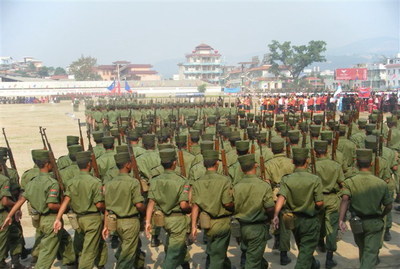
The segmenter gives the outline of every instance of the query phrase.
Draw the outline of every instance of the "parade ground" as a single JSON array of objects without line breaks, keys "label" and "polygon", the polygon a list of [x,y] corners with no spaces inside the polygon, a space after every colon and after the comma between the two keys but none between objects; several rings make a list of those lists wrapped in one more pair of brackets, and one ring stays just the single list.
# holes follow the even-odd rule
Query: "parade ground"
[{"label": "parade ground", "polygon": [[[39,126],[43,126],[46,130],[50,142],[56,157],[67,154],[66,135],[79,135],[78,126],[78,119],[85,122],[84,108],[81,104],[79,112],[74,112],[71,102],[65,101],[57,104],[28,104],[0,105],[0,126],[5,128],[14,156],[20,177],[26,169],[33,167],[30,151],[42,147],[42,142],[39,133]],[[391,230],[392,240],[384,243],[379,255],[381,262],[377,268],[400,268],[400,212],[393,211],[393,226]],[[358,249],[355,244],[351,231],[346,231],[338,243],[338,249],[333,258],[338,262],[337,268],[359,268],[358,255]],[[291,264],[284,266],[279,265],[279,252],[272,249],[273,239],[268,241],[264,256],[268,261],[271,268],[294,268],[298,251],[292,236],[291,250],[289,256],[292,260]],[[146,265],[150,268],[161,268],[164,256],[164,247],[151,248],[149,242],[141,232],[142,244],[142,249],[146,254]],[[202,233],[199,233],[197,242],[189,247],[191,259],[192,268],[205,268],[205,246],[202,241]],[[33,246],[35,232],[25,206],[24,207],[22,222],[27,249]],[[228,255],[236,268],[240,268],[240,248],[233,238],[228,251]],[[317,250],[314,255],[321,263],[321,268],[324,268],[326,253],[321,253]],[[109,259],[106,268],[112,268],[115,261],[114,254],[115,250],[109,249]],[[73,231],[65,217],[66,228],[72,235]],[[82,132],[85,138],[85,148],[87,148],[86,130],[83,126]],[[56,261],[53,268],[61,268],[61,263]],[[30,258],[23,261],[23,265],[29,265]],[[0,145],[5,147],[5,143],[2,137]],[[361,114],[361,118],[367,115]]]}]

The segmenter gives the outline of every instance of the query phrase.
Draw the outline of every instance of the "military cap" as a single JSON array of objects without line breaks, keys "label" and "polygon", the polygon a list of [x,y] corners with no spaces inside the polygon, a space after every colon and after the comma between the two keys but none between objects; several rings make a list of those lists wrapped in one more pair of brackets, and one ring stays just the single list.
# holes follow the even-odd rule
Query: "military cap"
[{"label": "military cap", "polygon": [[328,147],[328,141],[324,140],[318,140],[314,141],[314,149],[318,152],[326,152]]},{"label": "military cap", "polygon": [[204,126],[202,123],[195,123],[193,127],[194,130],[200,130],[198,131],[203,130]]},{"label": "military cap", "polygon": [[219,159],[219,155],[218,151],[212,150],[204,150],[202,154],[203,155],[203,159],[206,160],[212,160],[217,161]]},{"label": "military cap", "polygon": [[267,119],[266,122],[267,127],[271,128],[274,124],[274,120],[272,119]]},{"label": "military cap", "polygon": [[249,143],[250,145],[249,141],[236,141],[235,145],[237,150],[242,151],[248,151],[249,149]]},{"label": "military cap", "polygon": [[203,142],[204,141],[209,140],[207,141],[212,141],[214,136],[213,134],[203,134],[202,137]]},{"label": "military cap", "polygon": [[280,115],[276,115],[276,121],[283,121],[284,119],[284,115],[278,114]]},{"label": "military cap", "polygon": [[173,145],[169,143],[166,143],[162,144],[158,144],[158,146],[157,146],[159,150],[168,149],[174,149],[174,145]]},{"label": "military cap", "polygon": [[339,127],[339,131],[344,132],[346,132],[347,129],[347,125],[343,124],[340,124]]},{"label": "military cap", "polygon": [[112,136],[119,136],[119,132],[118,128],[113,128],[109,130],[111,131],[110,132]]},{"label": "military cap", "polygon": [[144,134],[143,137],[142,141],[144,145],[146,145],[150,146],[150,147],[155,145],[155,135],[153,134]]},{"label": "military cap", "polygon": [[284,139],[283,139],[279,137],[272,137],[271,140],[271,149],[274,150],[280,150],[284,148],[284,141],[285,143]]},{"label": "military cap", "polygon": [[314,136],[318,136],[320,134],[321,126],[319,125],[310,125],[310,133]]},{"label": "military cap", "polygon": [[0,147],[0,158],[6,159],[8,155],[8,148],[6,147]]},{"label": "military cap", "polygon": [[284,125],[286,124],[282,121],[275,121],[275,126],[279,131],[279,127],[283,125]]},{"label": "military cap", "polygon": [[247,128],[247,123],[246,119],[240,119],[239,122],[240,128],[243,129]]},{"label": "military cap", "polygon": [[300,137],[300,132],[297,130],[290,130],[289,132],[288,130],[288,135],[290,139],[295,139]]},{"label": "military cap", "polygon": [[323,114],[315,114],[314,117],[314,121],[322,121],[323,119]]},{"label": "military cap", "polygon": [[209,141],[205,140],[207,141],[201,141],[200,143],[200,147],[202,152],[206,150],[213,150],[214,148],[214,143],[213,141]]},{"label": "military cap", "polygon": [[70,155],[76,155],[77,152],[83,151],[83,150],[82,146],[78,144],[79,145],[74,145],[68,146],[68,151]]},{"label": "military cap", "polygon": [[176,151],[173,149],[170,148],[166,149],[160,150],[159,155],[160,153],[160,158],[162,163],[168,163],[176,160]]},{"label": "military cap", "polygon": [[112,136],[104,136],[102,139],[103,144],[107,146],[107,145],[110,146],[114,145],[114,137]]},{"label": "military cap", "polygon": [[367,124],[367,119],[359,119],[358,122],[359,127],[361,128],[365,128]]},{"label": "military cap", "polygon": [[356,157],[358,161],[371,162],[372,160],[373,151],[370,149],[357,149],[356,152]]},{"label": "military cap", "polygon": [[308,132],[308,126],[307,122],[302,122],[298,124],[300,125],[299,126],[300,130],[302,130],[302,132]]},{"label": "military cap", "polygon": [[253,154],[248,154],[244,155],[240,156],[239,155],[238,160],[242,168],[245,166],[250,166],[255,164],[255,155]]},{"label": "military cap", "polygon": [[345,114],[341,116],[342,121],[344,122],[348,122],[350,120],[350,116],[347,114]]},{"label": "military cap", "polygon": [[229,136],[231,132],[231,128],[227,126],[223,126],[221,129],[221,134],[227,137]]},{"label": "military cap", "polygon": [[365,127],[365,128],[367,132],[371,132],[376,129],[376,125],[374,124],[367,124]]},{"label": "military cap", "polygon": [[294,148],[292,149],[293,153],[293,160],[297,160],[299,161],[306,160],[308,157],[309,153],[309,149],[305,148]]},{"label": "military cap", "polygon": [[185,144],[187,143],[187,136],[185,135],[179,135],[175,137],[175,139],[176,143]]},{"label": "military cap", "polygon": [[82,152],[77,152],[75,157],[76,157],[77,164],[78,163],[87,163],[91,161],[91,154],[93,154],[89,151],[80,151]]},{"label": "military cap", "polygon": [[329,120],[327,123],[328,127],[333,130],[335,128],[336,122],[333,120]]},{"label": "military cap", "polygon": [[193,127],[194,123],[195,123],[195,119],[190,118],[186,120],[187,124],[189,127]]},{"label": "military cap", "polygon": [[377,137],[374,135],[368,135],[367,137],[366,135],[365,142],[365,148],[368,149],[374,150],[377,149]]},{"label": "military cap", "polygon": [[284,124],[281,124],[277,126],[277,130],[285,135],[288,129],[288,126]]},{"label": "military cap", "polygon": [[116,152],[119,153],[125,152],[129,152],[128,146],[126,145],[120,145],[116,146]]},{"label": "military cap", "polygon": [[189,131],[191,138],[199,138],[200,136],[200,132],[197,130],[190,130],[190,133]]},{"label": "military cap", "polygon": [[133,140],[137,140],[140,136],[139,131],[135,129],[128,131],[127,136],[127,138]]},{"label": "military cap", "polygon": [[247,132],[249,139],[254,139],[256,134],[256,129],[253,127],[248,127],[247,130]]},{"label": "military cap", "polygon": [[393,116],[389,116],[386,118],[386,122],[389,123],[397,122],[397,118]]},{"label": "military cap", "polygon": [[307,119],[311,118],[311,112],[304,112],[303,115],[303,117]]},{"label": "military cap", "polygon": [[128,152],[122,152],[118,153],[114,155],[114,159],[117,164],[125,164],[129,162],[130,162],[130,156]]},{"label": "military cap", "polygon": [[369,117],[369,121],[372,123],[376,123],[377,119],[378,119],[378,115],[376,114],[370,114]]},{"label": "military cap", "polygon": [[331,131],[322,131],[320,132],[321,138],[321,140],[327,141],[331,141],[333,138],[333,132]]},{"label": "military cap", "polygon": [[79,137],[77,136],[67,136],[67,146],[78,144],[79,144]]},{"label": "military cap", "polygon": [[259,123],[263,120],[262,119],[261,115],[256,115],[254,118],[257,123]]},{"label": "military cap", "polygon": [[216,116],[212,115],[211,115],[207,117],[207,120],[209,124],[215,124],[216,122]]},{"label": "military cap", "polygon": [[244,110],[240,110],[239,109],[238,114],[240,117],[244,117],[245,115],[245,111]]},{"label": "military cap", "polygon": [[289,117],[288,122],[291,126],[295,126],[297,123],[297,118],[293,117]]},{"label": "military cap", "polygon": [[32,150],[32,158],[35,160],[46,162],[50,161],[49,152],[48,150],[38,149],[34,149],[36,150]]},{"label": "military cap", "polygon": [[105,134],[101,131],[93,131],[92,134],[94,140],[97,141],[101,141],[101,140],[104,135]]},{"label": "military cap", "polygon": [[249,120],[253,120],[254,118],[254,113],[249,113],[248,112],[247,117]]},{"label": "military cap", "polygon": [[240,133],[239,131],[232,131],[229,137],[230,142],[231,141],[234,141],[241,140]]},{"label": "military cap", "polygon": [[267,132],[263,131],[257,134],[257,139],[262,140],[267,138]]}]

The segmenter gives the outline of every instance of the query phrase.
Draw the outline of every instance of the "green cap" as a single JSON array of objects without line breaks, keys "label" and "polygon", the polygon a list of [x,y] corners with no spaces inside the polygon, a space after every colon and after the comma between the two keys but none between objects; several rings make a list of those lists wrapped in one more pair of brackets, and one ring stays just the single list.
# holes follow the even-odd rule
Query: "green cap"
[{"label": "green cap", "polygon": [[307,122],[302,122],[298,124],[300,125],[299,126],[300,130],[302,130],[302,132],[308,132],[308,126]]},{"label": "green cap", "polygon": [[166,144],[158,144],[158,146],[157,146],[159,150],[170,149],[174,149],[174,145],[173,145],[169,143],[164,143]]},{"label": "green cap", "polygon": [[263,131],[257,134],[257,138],[258,140],[262,140],[267,138],[267,132]]},{"label": "green cap", "polygon": [[372,123],[376,123],[376,122],[378,118],[378,114],[373,114],[369,115],[369,121]]},{"label": "green cap", "polygon": [[135,129],[128,131],[127,136],[128,139],[135,140],[139,139],[140,135],[139,131]]},{"label": "green cap", "polygon": [[255,155],[253,154],[248,154],[244,155],[240,156],[239,155],[238,160],[242,168],[245,166],[250,166],[255,164]]},{"label": "green cap", "polygon": [[356,157],[358,161],[372,162],[373,151],[370,149],[357,149],[356,152]]},{"label": "green cap", "polygon": [[367,149],[376,150],[377,148],[377,137],[373,135],[368,135],[367,137],[366,135],[365,142],[365,148]]},{"label": "green cap", "polygon": [[186,144],[187,142],[187,136],[185,135],[179,135],[175,137],[175,140],[178,145],[178,143],[181,144]]},{"label": "green cap", "polygon": [[8,148],[4,147],[0,147],[0,158],[3,158],[1,159],[6,160],[7,158],[8,152]]},{"label": "green cap", "polygon": [[143,134],[142,142],[143,144],[148,146],[151,147],[155,145],[155,135],[153,134],[145,134],[144,136]]},{"label": "green cap", "polygon": [[110,131],[111,135],[115,137],[115,136],[119,136],[119,132],[118,128],[114,128],[110,129]]},{"label": "green cap", "polygon": [[217,161],[219,159],[219,155],[218,151],[212,150],[205,150],[204,152],[203,150],[202,156],[203,154],[203,159],[206,160]]},{"label": "green cap", "polygon": [[196,130],[190,130],[190,134],[191,138],[199,138],[200,136],[200,131]]},{"label": "green cap", "polygon": [[271,149],[276,151],[278,150],[282,150],[284,147],[285,142],[284,139],[283,139],[279,137],[272,137],[271,140]]},{"label": "green cap", "polygon": [[101,131],[93,131],[92,134],[94,140],[97,141],[101,141],[102,137],[103,139],[104,133]]},{"label": "green cap", "polygon": [[39,149],[35,149],[37,150],[32,150],[32,156],[34,160],[42,161],[44,162],[48,162],[50,159],[49,155],[49,151],[47,150]]},{"label": "green cap", "polygon": [[239,122],[240,128],[243,129],[247,128],[247,124],[248,126],[247,121],[246,119],[240,119]]},{"label": "green cap", "polygon": [[327,141],[331,141],[333,138],[333,132],[331,131],[321,131],[320,136],[321,134],[321,140]]},{"label": "green cap", "polygon": [[202,140],[205,141],[212,141],[213,140],[213,136],[215,135],[212,134],[203,134],[202,136]]},{"label": "green cap", "polygon": [[359,119],[358,122],[359,127],[361,128],[365,128],[367,124],[367,119]]},{"label": "green cap", "polygon": [[276,115],[276,121],[283,121],[284,119],[284,115],[280,114],[278,115]]},{"label": "green cap", "polygon": [[187,124],[189,127],[193,127],[194,124],[196,120],[191,118],[190,118],[186,120]]},{"label": "green cap", "polygon": [[79,137],[77,136],[67,136],[67,146],[79,144]]},{"label": "green cap", "polygon": [[321,114],[317,114],[315,115],[314,116],[314,121],[322,121],[323,119],[323,115]]},{"label": "green cap", "polygon": [[116,146],[116,152],[119,153],[125,152],[129,152],[128,146],[126,145],[120,145]]},{"label": "green cap", "polygon": [[194,130],[199,130],[199,131],[203,130],[204,126],[202,123],[195,123],[193,127]]},{"label": "green cap", "polygon": [[293,160],[295,160],[302,161],[307,159],[309,154],[309,149],[305,148],[292,148],[293,154]]},{"label": "green cap", "polygon": [[317,140],[315,141],[314,142],[314,147],[315,151],[322,153],[326,152],[328,148],[328,141],[324,140]]},{"label": "green cap", "polygon": [[310,125],[310,133],[314,136],[318,136],[320,134],[321,126],[319,125]]},{"label": "green cap", "polygon": [[206,150],[214,150],[214,143],[215,142],[211,141],[205,140],[207,141],[201,141],[200,143],[200,147],[202,152]]},{"label": "green cap", "polygon": [[211,115],[207,117],[207,120],[209,124],[215,124],[216,120],[216,116],[212,115]]},{"label": "green cap", "polygon": [[303,113],[303,117],[306,119],[310,119],[311,117],[311,112],[307,112],[309,111]]},{"label": "green cap", "polygon": [[90,162],[91,160],[91,152],[89,151],[80,151],[82,152],[77,152],[75,158],[76,156],[76,162],[82,164],[80,163],[85,164],[86,164]]},{"label": "green cap", "polygon": [[374,124],[368,124],[365,126],[365,130],[368,132],[371,132],[376,129],[376,125]]},{"label": "green cap", "polygon": [[344,132],[346,132],[347,129],[347,125],[343,124],[340,124],[339,127],[339,131]]},{"label": "green cap", "polygon": [[164,149],[159,151],[160,157],[162,163],[168,163],[176,160],[176,151],[174,149],[168,148],[169,149]]},{"label": "green cap", "polygon": [[104,136],[102,139],[102,141],[103,145],[108,146],[113,146],[114,144],[114,137],[112,136]]},{"label": "green cap", "polygon": [[237,150],[242,151],[248,151],[249,149],[249,143],[250,145],[249,141],[236,141],[235,145]]},{"label": "green cap", "polygon": [[253,120],[254,118],[254,113],[249,113],[248,112],[247,117],[249,120]]},{"label": "green cap", "polygon": [[239,131],[232,131],[229,138],[230,141],[236,141],[241,140],[240,133]]},{"label": "green cap", "polygon": [[300,131],[298,130],[292,130],[288,131],[289,140],[290,139],[295,139],[300,137]]},{"label": "green cap", "polygon": [[130,156],[128,152],[122,152],[118,153],[114,155],[114,159],[117,164],[125,164],[129,162],[130,162]]},{"label": "green cap", "polygon": [[68,146],[68,149],[69,155],[73,155],[75,156],[77,152],[79,152],[83,151],[83,150],[82,146],[78,144],[79,145],[74,145]]}]

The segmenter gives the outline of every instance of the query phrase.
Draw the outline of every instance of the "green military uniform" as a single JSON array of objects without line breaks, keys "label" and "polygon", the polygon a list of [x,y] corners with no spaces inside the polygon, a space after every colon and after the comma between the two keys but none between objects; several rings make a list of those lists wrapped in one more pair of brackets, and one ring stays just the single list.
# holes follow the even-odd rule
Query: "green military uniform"
[{"label": "green military uniform", "polygon": [[[231,268],[231,264],[226,254],[230,239],[230,220],[229,216],[233,214],[223,207],[223,205],[233,202],[233,199],[231,193],[231,182],[228,177],[217,174],[217,172],[208,170],[205,175],[193,183],[192,188],[192,202],[198,205],[202,211],[208,214],[211,218],[210,229],[205,230],[207,237],[207,247],[206,252],[209,257],[210,262],[209,269],[215,269],[220,268],[229,269]],[[218,151],[206,151],[203,157],[207,160],[218,160]]]},{"label": "green military uniform", "polygon": [[[106,174],[108,170],[116,165],[115,162],[114,158],[115,152],[113,149],[107,149],[106,152],[97,159],[97,164],[99,169],[99,173],[102,180]],[[106,136],[108,137],[103,137],[103,141],[102,139],[104,145],[113,146],[114,144],[114,138],[111,136]]]},{"label": "green military uniform", "polygon": [[[135,205],[139,203],[143,203],[144,199],[140,192],[140,186],[137,180],[124,173],[120,173],[113,180],[105,184],[105,196],[106,210],[113,213],[117,216],[117,233],[121,241],[116,254],[117,262],[117,268],[132,268],[133,263],[137,269],[135,262],[138,260],[137,254],[138,252],[139,234],[140,228],[139,213]],[[124,163],[129,162],[129,154],[123,153],[121,154],[117,154],[115,157],[117,163]],[[118,192],[118,196],[114,194]]]},{"label": "green military uniform", "polygon": [[[74,242],[75,247],[75,252],[80,254],[79,265],[82,268],[93,268],[96,257],[97,258],[100,247],[101,232],[102,226],[102,219],[100,213],[94,204],[96,204],[104,201],[101,182],[99,179],[92,176],[88,172],[80,171],[79,174],[72,178],[66,185],[66,189],[65,196],[71,197],[70,206],[72,211],[77,214],[79,229],[75,231]],[[91,152],[78,152],[76,158],[78,163],[88,164],[91,159]]]},{"label": "green military uniform", "polygon": [[[183,160],[185,172],[186,177],[188,177],[193,166],[198,162],[196,156],[189,152],[185,149],[180,149],[182,150]],[[185,135],[178,135],[180,136],[176,136],[176,142],[178,146],[178,148],[186,147],[187,143],[187,136]],[[177,172],[179,174],[181,174],[181,164],[179,163],[179,159],[178,157]]]},{"label": "green military uniform", "polygon": [[105,134],[101,131],[96,131],[92,132],[93,139],[95,140],[96,144],[93,148],[93,152],[95,156],[96,160],[97,159],[102,155],[104,154],[106,150],[102,144],[102,139],[104,135]]},{"label": "green military uniform", "polygon": [[[244,174],[241,169],[239,161],[237,161],[228,166],[228,172],[233,184],[235,185],[236,184],[243,178]],[[237,152],[245,152],[245,154],[247,154],[249,150],[249,141],[236,141],[235,146],[235,150],[236,148]]]},{"label": "green military uniform", "polygon": [[68,147],[69,155],[70,160],[71,158],[72,163],[68,166],[66,167],[62,170],[60,170],[60,175],[62,179],[65,188],[67,186],[69,181],[74,177],[79,174],[79,168],[76,163],[76,153],[81,151],[83,150],[81,145],[73,145]]},{"label": "green military uniform", "polygon": [[[56,234],[53,231],[53,224],[56,218],[56,212],[51,212],[47,205],[49,203],[60,203],[59,192],[59,186],[56,180],[55,180],[47,173],[40,172],[40,175],[26,185],[25,192],[21,194],[29,201],[33,209],[35,209],[40,215],[40,222],[38,230],[42,233],[42,236],[39,245],[39,255],[35,268],[50,268],[56,256],[59,247],[64,248],[63,257],[63,264],[72,264],[75,260],[75,256],[73,250],[72,241],[70,237],[66,240],[62,240],[63,235],[67,232],[63,229]],[[36,154],[38,155],[37,158],[44,161],[48,161],[48,151],[38,150]]]},{"label": "green military uniform", "polygon": [[[57,162],[57,166],[59,170],[61,170],[67,167],[72,164],[72,161],[68,155],[66,155],[58,158]],[[77,136],[67,136],[67,147],[79,144],[79,137]]]},{"label": "green military uniform", "polygon": [[[8,256],[8,247],[9,229],[10,228],[6,227],[4,229],[0,231],[0,268],[8,268],[5,262],[5,260]],[[9,179],[6,177],[0,174],[0,199],[1,201],[4,197],[8,197],[10,200],[12,196],[10,192],[10,186]],[[7,213],[6,209],[0,201],[0,213],[1,223],[4,223],[5,218],[7,217]]]},{"label": "green military uniform", "polygon": [[[240,229],[242,244],[241,248],[245,253],[246,260],[245,264],[245,268],[265,268],[268,266],[263,257],[267,241],[266,238],[268,233],[268,229],[266,224],[267,218],[265,211],[266,208],[270,208],[274,206],[271,187],[268,183],[263,181],[256,175],[246,174],[234,187],[234,194],[233,192],[235,207],[234,217],[238,219],[241,225]],[[242,167],[247,165],[255,164],[254,154],[250,154],[248,155],[240,156],[239,161]]]},{"label": "green military uniform", "polygon": [[[150,187],[148,197],[156,203],[156,207],[164,213],[165,217],[165,223],[164,228],[167,233],[166,254],[163,266],[164,269],[174,269],[185,262],[186,262],[185,257],[187,254],[187,247],[185,242],[187,234],[189,230],[190,221],[189,217],[185,215],[180,207],[180,202],[184,201],[188,201],[188,195],[190,187],[187,181],[182,177],[178,175],[172,170],[165,170],[162,174],[150,180]],[[161,162],[170,162],[176,160],[176,154],[174,149],[166,149],[161,151],[160,152]]]},{"label": "green military uniform", "polygon": [[[320,228],[320,224],[317,215],[318,213],[316,209],[315,203],[323,200],[321,179],[317,176],[309,173],[306,169],[296,168],[292,174],[283,177],[278,195],[281,195],[285,197],[286,201],[284,208],[285,212],[292,212],[295,216],[293,233],[299,252],[295,268],[311,268],[315,262],[313,255],[318,242]],[[308,149],[298,148],[293,150],[293,159],[305,160],[308,156]],[[280,226],[284,226],[282,223]]]},{"label": "green military uniform", "polygon": [[[159,175],[163,172],[163,168],[160,164],[160,158],[157,150],[151,149],[149,149],[143,154],[141,155],[137,158],[137,164],[140,172],[144,179],[148,182],[154,177]],[[143,143],[144,145],[148,145],[152,148],[154,147],[155,141],[155,136],[150,134],[147,134],[143,136]]]},{"label": "green military uniform", "polygon": [[[353,216],[357,216],[361,219],[363,232],[357,234],[353,234],[355,242],[359,249],[360,268],[375,268],[378,260],[378,255],[381,244],[382,237],[384,229],[384,221],[382,215],[382,206],[386,206],[392,203],[392,199],[389,195],[388,187],[386,183],[379,178],[371,174],[371,172],[361,171],[358,174],[345,180],[341,194],[342,196],[346,195],[350,197],[350,207],[349,209]],[[372,162],[372,151],[368,150],[357,150],[357,159]]]}]

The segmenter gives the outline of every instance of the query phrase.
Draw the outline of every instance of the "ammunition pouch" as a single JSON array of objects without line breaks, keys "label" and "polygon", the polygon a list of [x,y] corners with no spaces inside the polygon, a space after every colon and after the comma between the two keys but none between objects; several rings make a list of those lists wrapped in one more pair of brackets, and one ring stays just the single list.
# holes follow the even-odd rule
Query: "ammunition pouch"
[{"label": "ammunition pouch", "polygon": [[74,230],[80,230],[80,226],[79,226],[77,214],[72,211],[71,211],[67,213],[67,216],[71,226]]},{"label": "ammunition pouch", "polygon": [[351,229],[354,235],[355,234],[359,234],[364,232],[363,230],[362,221],[359,217],[355,216],[356,217],[352,217],[349,221]]},{"label": "ammunition pouch", "polygon": [[107,226],[109,231],[111,232],[115,232],[117,229],[117,218],[116,214],[111,211],[110,211],[107,216]]},{"label": "ammunition pouch", "polygon": [[290,212],[287,212],[282,214],[282,219],[286,229],[291,230],[293,230],[295,227],[295,218],[296,218],[294,214]]},{"label": "ammunition pouch", "polygon": [[32,225],[34,228],[39,228],[40,224],[40,216],[39,212],[38,212],[34,209],[33,208],[29,202],[27,204],[28,209],[28,213],[31,217]]},{"label": "ammunition pouch", "polygon": [[140,183],[142,191],[143,192],[148,192],[149,190],[149,186],[146,180],[142,179],[140,179]]},{"label": "ammunition pouch", "polygon": [[165,223],[165,214],[160,210],[155,210],[153,213],[153,222],[156,227],[164,227]]},{"label": "ammunition pouch", "polygon": [[211,227],[211,218],[209,214],[207,212],[203,211],[200,214],[199,218],[200,222],[200,227],[203,229],[210,229]]},{"label": "ammunition pouch", "polygon": [[241,228],[240,223],[237,219],[233,218],[232,217],[230,224],[231,228],[231,232],[232,236],[236,238],[240,238],[241,236]]}]

